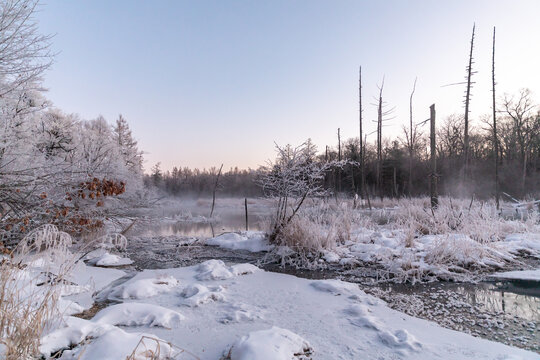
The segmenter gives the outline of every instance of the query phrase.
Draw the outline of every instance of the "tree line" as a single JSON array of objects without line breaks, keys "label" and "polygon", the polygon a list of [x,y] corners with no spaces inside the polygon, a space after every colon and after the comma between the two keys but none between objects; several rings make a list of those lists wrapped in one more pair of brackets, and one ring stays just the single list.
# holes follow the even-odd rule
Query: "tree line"
[{"label": "tree line", "polygon": [[120,115],[112,126],[101,116],[89,120],[81,119],[77,114],[66,114],[53,106],[45,96],[41,83],[44,72],[51,66],[54,54],[50,51],[51,37],[40,34],[34,17],[38,0],[0,1],[0,99],[0,246],[12,243],[42,224],[52,224],[73,234],[79,234],[101,227],[106,217],[120,208],[131,206],[142,198],[145,191],[142,180],[142,156],[125,118]]}]

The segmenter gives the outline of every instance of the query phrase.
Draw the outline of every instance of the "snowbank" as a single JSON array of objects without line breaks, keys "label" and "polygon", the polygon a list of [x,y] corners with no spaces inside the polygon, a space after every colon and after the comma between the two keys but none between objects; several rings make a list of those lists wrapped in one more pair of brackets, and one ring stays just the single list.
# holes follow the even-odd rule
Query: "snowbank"
[{"label": "snowbank", "polygon": [[298,335],[288,330],[275,327],[273,327],[267,330],[263,330],[252,332],[238,340],[231,348],[230,355],[230,360],[290,360],[294,358],[301,358],[301,356],[307,356],[311,355],[313,351],[308,342]]},{"label": "snowbank", "polygon": [[532,270],[514,271],[495,273],[490,276],[497,279],[506,280],[520,280],[533,281],[540,282],[540,269],[535,269],[537,270]]},{"label": "snowbank", "polygon": [[125,283],[113,289],[109,295],[109,299],[113,300],[122,299],[140,299],[152,297],[165,292],[170,292],[178,285],[178,281],[176,278],[162,274],[157,274],[155,277],[135,280],[131,279]]},{"label": "snowbank", "polygon": [[184,319],[183,315],[176,311],[172,310],[156,305],[144,303],[123,303],[110,306],[98,312],[92,320],[99,324],[104,324],[130,326],[139,326],[143,325],[170,328],[172,324],[179,322]]},{"label": "snowbank", "polygon": [[[43,343],[49,348],[73,348],[64,352],[64,359],[73,359],[82,354],[82,359],[99,359],[125,358],[131,353],[144,334],[160,339],[161,354],[174,348],[168,342],[193,353],[201,359],[217,359],[229,355],[234,359],[296,359],[293,354],[304,354],[305,358],[330,359],[396,358],[405,359],[502,359],[506,358],[539,359],[537,354],[443,328],[434,323],[412,317],[390,309],[381,301],[363,292],[357,285],[337,280],[306,280],[287,275],[255,270],[252,264],[227,266],[220,260],[211,260],[196,266],[163,270],[145,270],[126,282],[111,289],[111,293],[121,294],[131,288],[130,294],[144,293],[148,286],[154,290],[156,279],[166,279],[163,284],[165,291],[149,291],[154,295],[143,300],[154,306],[141,305],[132,302],[133,296],[126,297],[121,307],[117,305],[101,311],[92,321],[80,320],[68,320],[65,328],[50,336]],[[120,329],[110,323],[137,325]],[[158,342],[148,343],[156,351]],[[127,313],[120,309],[131,309]],[[168,328],[153,326],[159,324]],[[182,318],[174,313],[182,313]]]}]

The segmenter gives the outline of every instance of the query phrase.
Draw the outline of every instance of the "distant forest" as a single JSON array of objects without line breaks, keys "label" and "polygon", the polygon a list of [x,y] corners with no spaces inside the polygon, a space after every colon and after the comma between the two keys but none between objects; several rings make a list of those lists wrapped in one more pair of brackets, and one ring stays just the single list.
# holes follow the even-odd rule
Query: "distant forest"
[{"label": "distant forest", "polygon": [[[497,115],[500,191],[505,192],[516,198],[528,196],[538,198],[540,191],[540,111],[529,90],[524,89],[514,96],[505,95],[501,100]],[[441,194],[462,197],[476,196],[480,198],[492,197],[495,193],[494,170],[495,163],[492,124],[489,116],[469,127],[469,161],[468,174],[464,174],[464,116],[452,115],[438,121],[436,148],[439,188]],[[379,187],[377,187],[377,144],[364,143],[364,152],[366,188],[371,196],[382,196],[393,197],[425,195],[429,193],[430,159],[429,126],[426,130],[420,127],[413,128],[412,143],[408,130],[404,128],[403,135],[393,139],[383,138],[381,146],[381,167]],[[203,169],[175,168],[164,173],[156,165],[145,179],[146,185],[154,185],[168,194],[177,195],[211,196],[219,168]],[[362,195],[361,186],[359,141],[357,137],[342,141],[334,146],[329,146],[317,157],[320,162],[342,159],[350,162],[342,168],[329,171],[325,180],[325,186],[337,193]],[[234,168],[222,173],[219,182],[218,193],[233,196],[260,196],[264,193],[255,180],[261,170],[241,170]]]}]

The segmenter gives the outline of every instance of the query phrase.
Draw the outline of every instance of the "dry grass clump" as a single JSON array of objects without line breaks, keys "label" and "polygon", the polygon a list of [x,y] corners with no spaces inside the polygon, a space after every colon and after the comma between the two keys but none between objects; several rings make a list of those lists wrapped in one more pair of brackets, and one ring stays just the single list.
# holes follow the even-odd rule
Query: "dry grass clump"
[{"label": "dry grass clump", "polygon": [[[60,296],[62,285],[74,262],[69,260],[67,247],[72,243],[69,235],[59,231],[54,225],[45,225],[30,233],[12,250],[3,249],[2,259],[0,263],[0,342],[3,346],[3,356],[9,360],[33,358],[38,355],[40,339],[44,331],[60,318],[56,304]],[[42,270],[37,270],[38,265]]]},{"label": "dry grass clump", "polygon": [[482,244],[477,242],[466,236],[446,236],[436,240],[428,249],[425,258],[426,262],[433,264],[450,266],[452,271],[457,272],[465,272],[466,270],[486,268],[502,268],[506,262],[510,262],[515,260],[514,256],[508,252],[497,248],[488,244]]},{"label": "dry grass clump", "polygon": [[300,267],[312,268],[321,266],[319,259],[325,252],[334,250],[338,246],[350,239],[354,227],[361,225],[370,226],[372,221],[358,212],[352,210],[352,203],[344,202],[337,204],[323,200],[310,200],[302,210],[285,226],[279,231],[279,235],[273,240],[277,248],[270,254],[280,256],[282,264],[287,264]]},{"label": "dry grass clump", "polygon": [[411,236],[450,234],[463,234],[482,244],[503,240],[508,234],[528,232],[535,228],[538,217],[537,212],[533,211],[529,214],[526,221],[512,220],[507,220],[501,217],[492,201],[487,202],[459,200],[454,200],[450,198],[441,198],[439,207],[433,211],[428,207],[416,200],[403,199],[399,206],[393,210],[392,219],[395,227],[401,229],[407,229]]}]

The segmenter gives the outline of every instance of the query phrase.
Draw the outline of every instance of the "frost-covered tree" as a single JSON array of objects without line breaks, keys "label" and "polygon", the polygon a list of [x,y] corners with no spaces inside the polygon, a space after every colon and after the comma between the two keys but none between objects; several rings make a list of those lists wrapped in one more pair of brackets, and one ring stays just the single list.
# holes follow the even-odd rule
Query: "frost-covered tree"
[{"label": "frost-covered tree", "polygon": [[309,139],[299,146],[295,147],[288,145],[282,147],[276,144],[277,159],[261,169],[261,175],[258,180],[267,195],[277,197],[278,203],[272,227],[271,240],[275,241],[284,227],[288,225],[297,213],[307,198],[328,195],[328,190],[324,188],[324,178],[327,171],[336,166],[341,166],[339,161],[322,162],[317,160],[316,146]]},{"label": "frost-covered tree", "polygon": [[15,98],[20,97],[14,92],[21,91],[26,92],[40,88],[39,82],[43,73],[52,64],[52,54],[49,49],[51,36],[40,34],[34,17],[39,0],[2,0],[0,6],[0,97],[4,98],[9,95]]},{"label": "frost-covered tree", "polygon": [[138,150],[137,141],[133,138],[131,130],[125,118],[120,114],[113,129],[113,137],[120,150],[120,153],[124,161],[127,168],[132,172],[136,174],[142,174],[142,153]]}]

